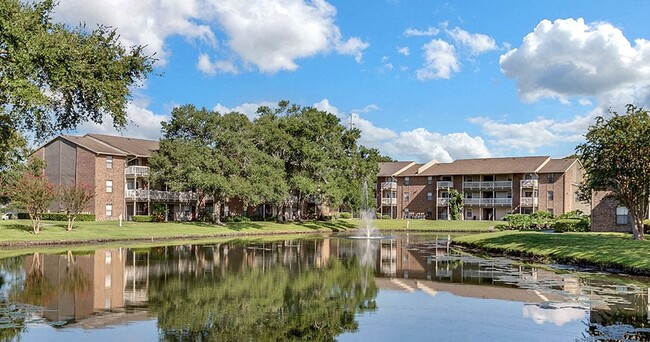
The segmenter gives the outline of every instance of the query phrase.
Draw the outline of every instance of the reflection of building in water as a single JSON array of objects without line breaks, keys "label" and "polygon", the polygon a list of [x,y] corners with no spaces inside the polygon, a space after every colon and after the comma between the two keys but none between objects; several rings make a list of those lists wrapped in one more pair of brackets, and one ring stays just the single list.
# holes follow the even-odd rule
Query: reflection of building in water
[{"label": "reflection of building in water", "polygon": [[[99,311],[116,309],[124,307],[124,253],[119,250],[97,250],[93,254],[81,255],[46,255],[37,253],[32,256],[25,257],[26,279],[27,285],[25,290],[20,295],[25,302],[45,306],[43,316],[50,321],[79,320]],[[39,290],[30,288],[39,285]]]}]

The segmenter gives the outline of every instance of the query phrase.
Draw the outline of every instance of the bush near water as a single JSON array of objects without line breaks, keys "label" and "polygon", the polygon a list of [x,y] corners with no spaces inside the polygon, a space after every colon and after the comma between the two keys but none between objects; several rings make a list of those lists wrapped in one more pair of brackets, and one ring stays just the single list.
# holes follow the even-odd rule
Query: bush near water
[{"label": "bush near water", "polygon": [[530,214],[509,214],[504,217],[504,222],[497,224],[495,228],[501,230],[545,230],[552,229],[558,232],[587,232],[590,228],[590,217],[579,210],[575,210],[561,215],[555,219],[552,213],[544,211],[540,211]]}]

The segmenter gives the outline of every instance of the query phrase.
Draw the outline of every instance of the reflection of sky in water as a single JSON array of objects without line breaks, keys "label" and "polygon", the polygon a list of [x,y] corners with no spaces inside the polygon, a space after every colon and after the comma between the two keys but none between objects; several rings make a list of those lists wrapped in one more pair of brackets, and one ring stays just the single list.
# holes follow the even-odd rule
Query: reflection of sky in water
[{"label": "reflection of sky in water", "polygon": [[522,309],[523,317],[532,319],[536,324],[543,324],[547,322],[553,323],[557,326],[562,326],[573,321],[581,321],[585,319],[587,314],[586,310],[572,307],[548,308],[543,308],[536,305],[525,305]]}]

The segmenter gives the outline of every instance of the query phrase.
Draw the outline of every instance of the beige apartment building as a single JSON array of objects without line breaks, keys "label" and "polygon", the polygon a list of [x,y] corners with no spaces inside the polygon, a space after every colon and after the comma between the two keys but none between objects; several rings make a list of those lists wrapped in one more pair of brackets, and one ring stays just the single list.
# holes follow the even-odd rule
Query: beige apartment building
[{"label": "beige apartment building", "polygon": [[378,212],[393,218],[421,218],[445,220],[450,218],[449,205],[450,190],[455,189],[464,196],[463,220],[499,220],[509,213],[530,213],[542,210],[558,215],[578,209],[590,213],[590,204],[579,201],[577,194],[579,186],[585,173],[577,158],[553,159],[547,156],[526,157],[461,159],[448,163],[439,163],[434,160],[424,164],[412,162],[397,162],[381,163],[376,186]]}]

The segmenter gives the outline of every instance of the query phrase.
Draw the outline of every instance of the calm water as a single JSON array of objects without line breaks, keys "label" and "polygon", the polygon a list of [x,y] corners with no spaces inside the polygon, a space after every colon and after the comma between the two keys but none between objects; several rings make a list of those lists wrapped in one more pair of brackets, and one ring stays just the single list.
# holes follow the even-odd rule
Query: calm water
[{"label": "calm water", "polygon": [[183,340],[222,341],[329,340],[352,341],[438,340],[547,341],[650,339],[648,301],[650,283],[645,280],[580,273],[559,274],[548,270],[516,264],[506,259],[485,259],[457,253],[446,246],[446,236],[412,235],[383,240],[354,240],[336,237],[264,242],[227,241],[212,244],[159,247],[144,249],[102,249],[83,254],[67,253],[52,255],[42,253],[0,260],[0,340],[43,341],[81,340],[108,341]]}]

